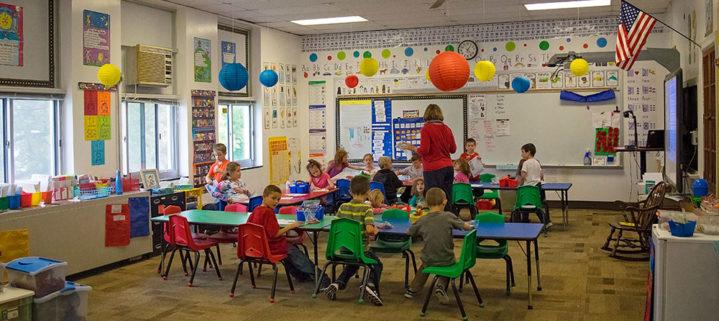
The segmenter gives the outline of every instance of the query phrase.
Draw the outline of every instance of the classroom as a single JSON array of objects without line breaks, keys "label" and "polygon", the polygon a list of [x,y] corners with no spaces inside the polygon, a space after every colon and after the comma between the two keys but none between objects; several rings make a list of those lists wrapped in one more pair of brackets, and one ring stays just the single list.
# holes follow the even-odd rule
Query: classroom
[{"label": "classroom", "polygon": [[0,261],[0,321],[137,320],[617,320],[698,321],[719,319],[719,240],[717,74],[719,39],[719,0],[0,0]]}]

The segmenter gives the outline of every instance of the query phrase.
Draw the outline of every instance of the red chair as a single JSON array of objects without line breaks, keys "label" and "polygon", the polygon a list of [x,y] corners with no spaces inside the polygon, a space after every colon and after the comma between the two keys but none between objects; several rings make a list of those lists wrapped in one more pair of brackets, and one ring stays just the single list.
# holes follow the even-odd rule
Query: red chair
[{"label": "red chair", "polygon": [[[302,248],[309,258],[308,249],[303,243],[307,236],[305,232],[300,232],[293,230],[286,232],[286,239],[289,244]],[[290,214],[294,215],[297,211],[297,206],[285,206],[279,208],[279,214]]]},{"label": "red chair", "polygon": [[169,219],[169,224],[171,244],[175,244],[175,249],[172,251],[165,274],[165,279],[169,272],[174,255],[177,250],[183,251],[187,251],[188,259],[191,251],[195,254],[194,264],[191,264],[192,274],[188,284],[190,288],[193,284],[194,278],[198,267],[200,255],[200,251],[204,251],[206,258],[209,257],[211,263],[214,267],[219,280],[223,280],[222,279],[217,262],[211,248],[218,244],[211,240],[201,240],[193,238],[188,221],[185,217],[178,215],[172,215]]},{"label": "red chair", "polygon": [[[157,272],[161,274],[166,256],[167,252],[171,246],[173,249],[175,245],[170,243],[170,233],[168,229],[168,223],[163,223],[163,236],[164,242],[162,246],[162,250],[161,259]],[[158,205],[158,213],[164,215],[172,215],[181,213],[182,209],[178,206],[172,205],[168,206],[162,205]],[[188,275],[185,264],[185,257],[181,251],[180,254],[183,264],[183,270],[185,271],[185,275]]]},{"label": "red chair", "polygon": [[[220,251],[219,244],[236,243],[237,239],[237,228],[232,228],[222,227],[218,233],[213,234],[209,236],[210,239],[218,243],[217,249],[219,265],[222,265],[222,261]],[[237,203],[226,205],[223,211],[230,212],[247,213],[247,206]]]},{"label": "red chair", "polygon": [[[270,302],[274,304],[274,299],[277,280],[277,263],[285,264],[282,260],[286,258],[286,254],[276,255],[270,252],[268,240],[263,226],[251,223],[247,223],[239,226],[237,245],[237,256],[241,259],[235,276],[231,290],[230,297],[234,297],[237,282],[243,263],[247,262],[253,289],[256,288],[255,280],[252,265],[252,263],[268,264],[272,265],[274,275],[271,293]],[[294,293],[293,283],[286,266],[285,267],[285,272],[291,292]]]},{"label": "red chair", "polygon": [[248,212],[247,210],[247,206],[239,203],[235,203],[225,206],[224,211],[229,212],[240,212],[244,213]]}]

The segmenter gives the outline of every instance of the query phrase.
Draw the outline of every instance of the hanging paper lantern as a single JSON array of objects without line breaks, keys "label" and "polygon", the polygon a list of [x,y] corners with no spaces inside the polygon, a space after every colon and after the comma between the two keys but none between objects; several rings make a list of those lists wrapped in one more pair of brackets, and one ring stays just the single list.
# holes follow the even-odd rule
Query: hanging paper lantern
[{"label": "hanging paper lantern", "polygon": [[496,71],[495,65],[490,61],[484,60],[476,63],[474,69],[474,74],[477,80],[482,81],[489,81],[493,79]]},{"label": "hanging paper lantern", "polygon": [[371,77],[376,74],[379,68],[379,64],[377,60],[373,58],[364,58],[361,62],[359,68],[361,74],[367,77]]},{"label": "hanging paper lantern", "polygon": [[274,70],[268,69],[263,71],[259,74],[259,79],[262,85],[266,87],[273,87],[278,81],[278,75]]},{"label": "hanging paper lantern", "polygon": [[589,66],[588,62],[584,59],[580,58],[575,58],[570,64],[570,71],[576,76],[583,76],[587,74],[589,70]]},{"label": "hanging paper lantern", "polygon": [[243,88],[247,85],[248,81],[248,72],[246,68],[242,64],[238,63],[230,63],[224,65],[220,71],[219,76],[219,81],[222,86],[226,89],[230,91],[235,91],[239,90]]},{"label": "hanging paper lantern", "polygon": [[429,73],[430,79],[436,88],[443,91],[452,91],[463,87],[467,82],[469,78],[469,65],[466,59],[461,54],[450,51],[445,51],[436,56],[432,61],[429,67]]},{"label": "hanging paper lantern", "polygon": [[359,80],[357,76],[355,75],[350,75],[345,78],[345,83],[348,88],[355,88],[358,84]]},{"label": "hanging paper lantern", "polygon": [[116,66],[112,64],[105,64],[99,68],[97,74],[98,79],[102,85],[108,88],[114,86],[120,81],[121,77],[121,73],[120,69]]},{"label": "hanging paper lantern", "polygon": [[429,73],[429,69],[426,69],[425,72],[425,76],[426,80],[431,81],[430,75]]},{"label": "hanging paper lantern", "polygon": [[530,87],[531,86],[531,82],[527,77],[523,76],[518,76],[513,79],[511,85],[514,90],[518,93],[523,93],[527,91]]}]

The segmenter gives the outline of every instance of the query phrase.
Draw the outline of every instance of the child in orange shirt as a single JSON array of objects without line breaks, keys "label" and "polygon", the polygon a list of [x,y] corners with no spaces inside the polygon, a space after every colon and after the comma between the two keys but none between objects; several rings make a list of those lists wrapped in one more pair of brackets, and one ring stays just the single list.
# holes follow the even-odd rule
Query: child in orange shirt
[{"label": "child in orange shirt", "polygon": [[205,178],[207,184],[212,185],[221,182],[227,166],[229,164],[229,160],[226,159],[227,149],[225,145],[221,143],[218,143],[213,146],[213,153],[215,156],[216,160],[209,169],[208,173]]}]

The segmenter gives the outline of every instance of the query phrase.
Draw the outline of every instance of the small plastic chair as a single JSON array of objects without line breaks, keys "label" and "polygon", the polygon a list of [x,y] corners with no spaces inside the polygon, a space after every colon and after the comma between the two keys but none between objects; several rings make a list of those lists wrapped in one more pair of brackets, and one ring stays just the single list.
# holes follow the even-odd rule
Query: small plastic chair
[{"label": "small plastic chair", "polygon": [[269,264],[272,266],[274,274],[271,293],[270,302],[274,303],[275,292],[277,281],[277,263],[281,263],[285,268],[285,272],[291,292],[294,293],[294,287],[288,270],[283,261],[286,257],[286,254],[277,255],[271,253],[266,233],[263,226],[251,223],[247,223],[239,226],[238,230],[237,249],[237,256],[240,260],[230,293],[230,297],[234,297],[237,281],[243,264],[247,261],[251,282],[253,288],[256,288],[255,279],[253,271],[252,263]]},{"label": "small plastic chair", "polygon": [[463,320],[468,320],[457,288],[454,281],[466,274],[473,287],[477,299],[480,306],[484,306],[482,299],[470,270],[476,264],[476,253],[475,246],[477,238],[476,229],[465,235],[459,259],[453,265],[447,266],[435,266],[425,267],[422,272],[435,275],[430,287],[421,310],[421,317],[425,316],[429,301],[439,277],[445,277],[450,279],[453,292]]},{"label": "small plastic chair", "polygon": [[[404,285],[406,290],[408,287],[409,261],[411,257],[414,272],[416,275],[417,269],[415,256],[411,249],[412,241],[411,237],[404,235],[387,235],[381,233],[377,235],[377,240],[371,245],[372,251],[380,253],[402,253],[402,256],[405,260],[405,264]],[[382,221],[409,221],[409,213],[400,209],[389,209],[382,212]]]},{"label": "small plastic chair", "polygon": [[545,225],[547,221],[543,209],[540,187],[536,186],[527,185],[525,186],[521,186],[517,189],[516,202],[512,214],[512,221],[528,221],[528,213],[536,213],[540,221]]},{"label": "small plastic chair", "polygon": [[[168,228],[168,223],[163,223],[163,242],[161,254],[161,260],[158,266],[157,273],[160,273],[162,276],[162,271],[167,252],[170,248],[174,248],[175,244],[170,244],[171,240],[170,232]],[[181,207],[174,205],[164,206],[166,205],[158,205],[158,213],[164,215],[172,215],[181,213],[182,210]],[[180,252],[181,259],[183,263],[183,269],[187,275],[186,265],[184,256],[182,252]]]},{"label": "small plastic chair", "polygon": [[254,209],[262,204],[263,200],[262,196],[254,196],[249,199],[247,208],[248,212],[252,212]]},{"label": "small plastic chair", "polygon": [[228,212],[232,212],[247,213],[248,211],[248,207],[245,205],[238,203],[235,203],[225,206],[224,211]]},{"label": "small plastic chair", "polygon": [[[507,240],[493,240],[477,239],[476,253],[477,259],[501,259],[505,260],[506,288],[506,294],[510,295],[511,287],[515,286],[512,260],[508,253],[508,244]],[[496,224],[505,224],[505,216],[501,214],[489,212],[478,213],[475,219],[477,224],[485,223]],[[491,241],[495,244],[488,244],[483,241]],[[460,290],[462,287],[462,280],[460,280]]]},{"label": "small plastic chair", "polygon": [[195,275],[198,268],[200,255],[200,251],[204,251],[206,258],[209,257],[211,263],[214,267],[219,280],[223,280],[222,279],[217,262],[211,248],[218,244],[211,240],[201,240],[195,239],[192,235],[189,224],[186,218],[180,215],[172,215],[169,219],[169,229],[171,232],[171,243],[176,245],[172,252],[163,278],[166,279],[169,272],[174,254],[178,249],[187,251],[188,258],[191,252],[195,253],[195,257],[194,264],[191,263],[192,275],[187,286],[192,287]]},{"label": "small plastic chair", "polygon": [[[359,290],[360,290],[358,302],[363,303],[363,297],[364,289],[368,282],[370,274],[370,265],[377,264],[376,260],[365,256],[362,235],[362,225],[360,222],[344,218],[340,218],[332,221],[326,248],[326,255],[327,263],[325,264],[321,275],[325,275],[326,271],[329,266],[335,267],[336,265],[355,266],[364,268],[363,278]],[[317,282],[312,298],[316,298],[319,291],[320,282]]]},{"label": "small plastic chair", "polygon": [[[499,194],[499,190],[495,189],[485,189],[482,195],[478,196],[479,199],[488,199],[490,200],[494,199],[497,205],[497,207],[500,213],[502,211],[500,195]],[[480,175],[480,183],[491,183],[495,177],[495,175],[490,173],[485,173]]]},{"label": "small plastic chair", "polygon": [[476,208],[474,204],[472,188],[470,184],[462,183],[456,183],[452,185],[452,199],[451,204],[456,214],[459,215],[460,210],[464,208],[469,209],[471,218],[473,218],[476,214]]}]

